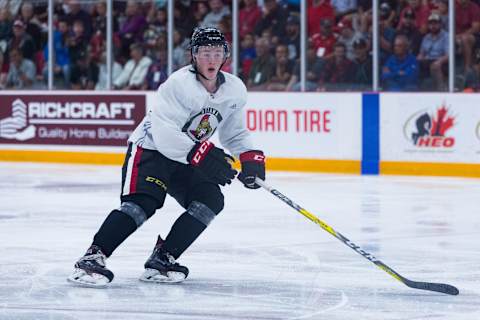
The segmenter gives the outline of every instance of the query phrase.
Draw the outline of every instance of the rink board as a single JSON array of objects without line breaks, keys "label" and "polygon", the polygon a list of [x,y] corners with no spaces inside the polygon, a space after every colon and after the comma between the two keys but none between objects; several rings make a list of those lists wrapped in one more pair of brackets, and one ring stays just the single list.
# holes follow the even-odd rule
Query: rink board
[{"label": "rink board", "polygon": [[[9,130],[2,130],[0,134],[0,161],[27,161],[114,164],[121,164],[127,136],[143,118],[145,107],[155,104],[155,93],[132,94],[120,92],[100,94],[55,91],[47,94],[43,92],[6,92],[0,93],[1,104],[6,107],[0,111],[0,120],[5,122]],[[251,93],[245,109],[245,120],[256,146],[264,150],[268,156],[267,169],[272,170],[284,170],[318,172],[359,173],[361,154],[361,94],[346,94],[341,101],[336,94],[280,94]],[[79,151],[78,146],[88,146]],[[103,152],[104,147],[110,151]],[[116,147],[117,153],[111,150]]]},{"label": "rink board", "polygon": [[380,173],[387,174],[405,174],[480,177],[480,94],[419,93],[401,94],[383,93],[380,97],[380,160]]},{"label": "rink board", "polygon": [[[480,177],[480,94],[456,94],[424,93],[419,94],[366,93],[250,93],[245,110],[245,123],[256,145],[268,155],[267,168],[270,170],[343,173],[425,175]],[[0,92],[0,161],[21,161],[96,164],[122,164],[127,137],[144,116],[146,107],[153,104],[155,92],[104,92],[100,93],[63,91],[47,92],[43,91],[21,92]]]}]

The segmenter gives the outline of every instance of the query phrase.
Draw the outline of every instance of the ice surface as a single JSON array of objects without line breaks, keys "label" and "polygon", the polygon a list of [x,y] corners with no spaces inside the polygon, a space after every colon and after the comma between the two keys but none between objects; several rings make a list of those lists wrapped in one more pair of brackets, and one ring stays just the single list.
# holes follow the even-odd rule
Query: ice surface
[{"label": "ice surface", "polygon": [[412,289],[397,281],[298,213],[262,189],[253,191],[244,188],[237,182],[225,189],[226,208],[191,248],[179,260],[190,268],[190,277],[183,284],[165,285],[143,283],[138,280],[158,234],[166,235],[173,221],[183,211],[172,199],[120,247],[107,262],[116,276],[109,289],[76,288],[66,281],[77,258],[82,255],[108,212],[119,205],[120,167],[14,163],[0,163],[0,320],[61,319],[278,319],[396,319],[400,320],[433,319],[480,319],[480,180],[452,178],[362,176],[284,173],[269,173],[267,182],[404,276],[413,280],[451,283],[461,290],[459,297]]}]

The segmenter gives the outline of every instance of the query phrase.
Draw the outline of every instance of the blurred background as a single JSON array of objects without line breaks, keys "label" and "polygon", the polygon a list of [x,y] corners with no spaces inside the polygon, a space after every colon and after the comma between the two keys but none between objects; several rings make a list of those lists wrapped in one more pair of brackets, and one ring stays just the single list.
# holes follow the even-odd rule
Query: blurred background
[{"label": "blurred background", "polygon": [[232,58],[224,65],[223,70],[238,75],[252,91],[450,91],[479,92],[480,64],[480,0],[307,0],[303,2],[298,0],[153,0],[146,1],[40,0],[36,1],[0,0],[0,85],[2,89],[121,90],[156,90],[170,73],[190,63],[189,37],[196,26],[216,26],[224,32],[232,47]]}]

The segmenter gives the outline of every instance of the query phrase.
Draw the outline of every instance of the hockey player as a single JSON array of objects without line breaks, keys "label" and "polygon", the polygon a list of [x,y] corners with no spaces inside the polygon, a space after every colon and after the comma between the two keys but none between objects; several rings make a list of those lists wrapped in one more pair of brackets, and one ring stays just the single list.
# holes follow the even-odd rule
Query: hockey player
[{"label": "hockey player", "polygon": [[231,183],[237,173],[230,165],[234,158],[208,140],[218,128],[220,141],[231,153],[240,159],[241,169],[238,179],[248,188],[255,189],[261,187],[254,183],[255,176],[265,180],[265,158],[262,151],[254,149],[244,122],[242,107],[246,104],[247,93],[246,88],[239,78],[220,70],[229,55],[229,48],[223,34],[217,28],[196,28],[190,40],[192,64],[175,72],[158,89],[155,104],[151,106],[146,116],[129,138],[129,144],[122,170],[121,206],[109,214],[94,237],[92,244],[84,256],[76,262],[74,272],[67,280],[84,286],[102,287],[111,282],[114,276],[112,272],[106,268],[105,261],[123,241],[133,233],[163,205],[167,194],[173,197],[186,210],[175,222],[165,240],[159,236],[152,253],[145,263],[145,270],[140,280],[151,282],[181,282],[188,276],[189,270],[176,261],[223,209],[224,199],[220,187]]}]

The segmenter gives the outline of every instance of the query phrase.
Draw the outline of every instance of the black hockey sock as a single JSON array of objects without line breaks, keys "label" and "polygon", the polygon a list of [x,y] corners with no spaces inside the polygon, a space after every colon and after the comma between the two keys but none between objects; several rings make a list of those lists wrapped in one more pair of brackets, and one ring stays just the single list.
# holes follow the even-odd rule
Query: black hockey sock
[{"label": "black hockey sock", "polygon": [[104,254],[108,257],[112,254],[115,249],[137,229],[137,226],[135,222],[132,218],[118,210],[113,210],[107,217],[94,237],[93,244],[99,246]]},{"label": "black hockey sock", "polygon": [[163,246],[176,260],[197,238],[206,228],[206,226],[187,212],[185,212],[179,217],[173,225],[167,237]]}]

